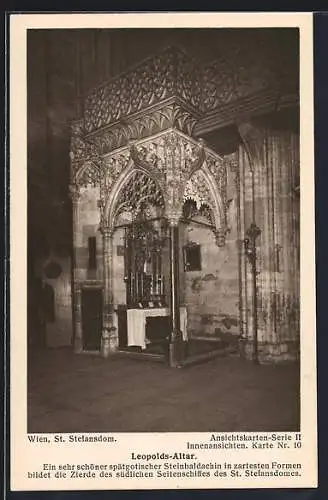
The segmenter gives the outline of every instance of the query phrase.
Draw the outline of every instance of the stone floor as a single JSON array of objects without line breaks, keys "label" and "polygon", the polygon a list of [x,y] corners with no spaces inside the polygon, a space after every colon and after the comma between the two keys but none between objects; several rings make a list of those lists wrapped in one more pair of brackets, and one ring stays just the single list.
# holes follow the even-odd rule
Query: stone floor
[{"label": "stone floor", "polygon": [[170,369],[163,363],[148,361],[121,356],[104,359],[99,356],[86,354],[76,355],[70,349],[34,350],[29,354],[28,367],[28,432],[110,432],[183,431],[294,431],[299,429],[299,368],[297,364],[264,365],[258,366],[234,356],[220,357],[201,364],[197,364],[178,369]]}]

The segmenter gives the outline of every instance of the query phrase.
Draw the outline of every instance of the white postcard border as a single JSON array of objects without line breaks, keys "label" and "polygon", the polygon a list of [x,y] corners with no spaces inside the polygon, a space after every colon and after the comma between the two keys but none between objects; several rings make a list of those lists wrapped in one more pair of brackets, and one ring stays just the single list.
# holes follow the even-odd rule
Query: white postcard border
[{"label": "white postcard border", "polygon": [[[314,177],[313,58],[312,14],[306,13],[168,13],[120,14],[19,14],[11,15],[10,24],[10,218],[11,270],[10,274],[11,334],[11,416],[11,490],[161,489],[188,488],[277,488],[316,487],[317,481],[316,353],[315,308],[315,274]],[[77,444],[51,442],[48,446],[39,446],[29,442],[27,436],[27,366],[26,362],[27,342],[26,328],[27,320],[26,278],[27,262],[27,186],[26,43],[27,29],[61,28],[176,27],[299,27],[300,33],[301,182],[301,420],[302,448],[298,449],[257,451],[256,456],[250,451],[237,450],[213,451],[203,451],[199,453],[200,461],[224,462],[277,461],[302,464],[303,470],[300,478],[284,477],[272,477],[247,479],[243,477],[164,479],[95,480],[89,479],[52,478],[47,481],[27,478],[27,470],[40,470],[45,463],[83,463],[108,464],[114,454],[116,462],[126,462],[132,451],[148,454],[185,450],[186,441],[201,442],[208,441],[209,433],[123,433],[114,435],[117,440],[115,447],[99,443]],[[294,433],[290,433],[294,441]]]}]

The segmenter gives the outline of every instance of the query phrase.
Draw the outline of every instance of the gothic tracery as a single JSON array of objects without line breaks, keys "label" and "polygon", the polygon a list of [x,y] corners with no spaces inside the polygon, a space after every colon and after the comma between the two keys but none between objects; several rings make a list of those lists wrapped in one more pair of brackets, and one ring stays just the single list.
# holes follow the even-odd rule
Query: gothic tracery
[{"label": "gothic tracery", "polygon": [[131,212],[135,217],[143,211],[147,212],[147,208],[151,205],[155,206],[163,212],[164,208],[164,200],[163,195],[159,187],[155,181],[141,171],[135,170],[130,177],[127,182],[123,187],[118,198],[115,213],[116,218],[119,214],[125,211]]}]

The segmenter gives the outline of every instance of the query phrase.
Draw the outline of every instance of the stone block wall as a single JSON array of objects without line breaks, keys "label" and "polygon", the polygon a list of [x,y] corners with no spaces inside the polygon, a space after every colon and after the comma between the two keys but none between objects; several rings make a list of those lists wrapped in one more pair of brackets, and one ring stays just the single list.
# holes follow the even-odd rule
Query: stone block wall
[{"label": "stone block wall", "polygon": [[181,226],[180,237],[181,248],[187,243],[195,243],[200,245],[201,259],[201,271],[185,271],[183,267],[183,256],[181,251],[180,274],[182,302],[186,305],[188,314],[188,332],[191,337],[205,337],[218,338],[229,335],[239,335],[239,313],[238,258],[235,238],[228,238],[225,246],[219,248],[215,241],[215,237],[211,229],[193,223]]},{"label": "stone block wall", "polygon": [[[42,314],[44,321],[43,325],[44,345],[47,347],[58,347],[71,346],[73,338],[73,327],[72,306],[71,283],[72,274],[71,265],[71,260],[69,256],[60,256],[55,253],[51,253],[46,259],[38,260],[35,264],[35,275],[47,286],[52,287],[53,297],[53,316],[51,320],[45,310]],[[57,265],[60,270],[59,276],[51,278],[47,275],[46,270],[50,263]],[[37,305],[41,314],[42,307],[44,296],[41,289],[37,302]],[[35,335],[35,332],[29,332],[29,335]]]},{"label": "stone block wall", "polygon": [[[79,201],[78,216],[78,220],[75,229],[76,234],[75,239],[76,277],[79,282],[89,281],[102,281],[103,277],[103,263],[102,236],[99,230],[100,218],[100,212],[97,204],[99,197],[99,188],[90,186],[81,190],[81,197]],[[88,247],[88,237],[96,237],[96,269],[88,269],[89,256]]]},{"label": "stone block wall", "polygon": [[51,256],[45,264],[44,267],[50,262],[56,262],[61,267],[62,271],[59,277],[54,279],[44,277],[44,281],[48,284],[52,286],[54,293],[54,322],[46,322],[46,343],[47,347],[56,347],[71,346],[73,333],[72,324],[72,310],[71,287],[71,259],[68,257]]}]

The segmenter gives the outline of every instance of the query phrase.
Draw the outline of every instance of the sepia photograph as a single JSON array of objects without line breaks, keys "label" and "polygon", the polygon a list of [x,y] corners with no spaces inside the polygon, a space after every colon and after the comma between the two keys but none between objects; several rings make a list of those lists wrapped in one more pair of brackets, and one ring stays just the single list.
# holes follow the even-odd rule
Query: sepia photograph
[{"label": "sepia photograph", "polygon": [[82,28],[68,29],[27,29],[27,433],[179,432],[300,432],[300,166],[300,35],[297,27],[199,28]]},{"label": "sepia photograph", "polygon": [[318,485],[317,435],[314,148],[313,71],[313,18],[307,13],[189,13],[15,14],[10,17],[10,426],[10,486],[13,491],[65,491],[257,488],[314,488]]}]

